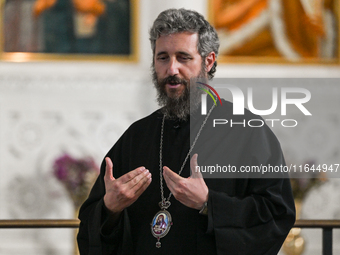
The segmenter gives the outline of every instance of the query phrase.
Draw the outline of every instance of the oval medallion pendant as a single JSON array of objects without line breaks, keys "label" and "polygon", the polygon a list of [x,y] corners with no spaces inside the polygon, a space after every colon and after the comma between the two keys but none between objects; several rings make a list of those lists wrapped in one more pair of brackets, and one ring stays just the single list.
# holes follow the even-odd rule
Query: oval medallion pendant
[{"label": "oval medallion pendant", "polygon": [[166,210],[164,209],[158,212],[157,212],[152,221],[151,226],[151,230],[152,234],[156,239],[157,237],[156,247],[159,248],[161,247],[160,238],[162,238],[167,235],[169,231],[172,224],[172,219],[170,213]]}]

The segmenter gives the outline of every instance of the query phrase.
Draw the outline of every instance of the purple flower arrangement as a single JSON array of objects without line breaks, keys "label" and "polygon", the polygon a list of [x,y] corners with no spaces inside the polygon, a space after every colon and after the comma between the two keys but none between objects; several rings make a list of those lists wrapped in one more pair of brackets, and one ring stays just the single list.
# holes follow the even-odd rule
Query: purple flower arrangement
[{"label": "purple flower arrangement", "polygon": [[65,154],[60,157],[56,159],[53,165],[53,172],[55,177],[64,185],[72,200],[74,204],[75,208],[79,208],[81,204],[85,201],[91,189],[91,188],[99,173],[99,169],[92,158],[88,157],[86,158],[76,159],[67,154]]}]

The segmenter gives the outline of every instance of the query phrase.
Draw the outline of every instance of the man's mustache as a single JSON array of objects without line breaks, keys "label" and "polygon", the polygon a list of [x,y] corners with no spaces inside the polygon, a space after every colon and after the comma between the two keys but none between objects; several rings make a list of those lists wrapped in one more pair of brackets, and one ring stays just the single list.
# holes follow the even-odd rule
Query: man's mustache
[{"label": "man's mustache", "polygon": [[186,86],[189,83],[184,79],[182,79],[176,76],[169,76],[165,78],[160,80],[159,83],[162,86],[160,87],[164,87],[167,84],[182,84]]}]

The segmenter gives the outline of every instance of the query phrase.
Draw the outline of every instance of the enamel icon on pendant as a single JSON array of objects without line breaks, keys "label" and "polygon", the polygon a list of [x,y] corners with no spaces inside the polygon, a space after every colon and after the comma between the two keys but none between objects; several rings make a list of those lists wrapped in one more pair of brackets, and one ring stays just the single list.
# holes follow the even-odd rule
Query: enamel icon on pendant
[{"label": "enamel icon on pendant", "polygon": [[156,247],[159,248],[161,247],[160,238],[161,238],[167,235],[169,231],[172,224],[172,221],[171,216],[169,212],[165,210],[162,210],[157,213],[156,214],[153,219],[151,225],[151,230],[152,234],[157,240]]}]

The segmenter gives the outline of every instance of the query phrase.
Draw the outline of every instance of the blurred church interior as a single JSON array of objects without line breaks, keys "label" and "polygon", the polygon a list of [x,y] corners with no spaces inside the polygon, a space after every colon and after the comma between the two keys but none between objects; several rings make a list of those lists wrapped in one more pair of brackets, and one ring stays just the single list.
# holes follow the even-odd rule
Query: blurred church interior
[{"label": "blurred church interior", "polygon": [[[160,12],[169,8],[186,8],[198,11],[214,24],[220,36],[221,46],[217,69],[216,78],[249,79],[249,86],[253,86],[259,102],[270,94],[274,80],[281,80],[280,87],[302,87],[308,89],[313,96],[307,106],[314,116],[302,116],[296,111],[284,118],[297,120],[299,124],[296,128],[273,127],[273,131],[280,141],[287,163],[296,165],[313,164],[340,164],[340,107],[339,0],[130,0],[1,0],[1,6],[0,104],[0,220],[31,219],[75,219],[80,201],[85,196],[64,179],[62,172],[67,167],[85,167],[89,174],[90,186],[105,154],[131,123],[157,110],[156,92],[153,86],[150,71],[152,56],[148,33],[153,21]],[[66,255],[75,254],[75,229],[6,229],[0,227],[0,255]],[[340,220],[340,180],[334,172],[294,181],[301,219],[315,219]],[[302,229],[300,235],[304,248],[301,254],[316,255],[322,253],[322,229]],[[333,254],[340,254],[340,230],[333,229]],[[282,250],[279,255],[288,254]]]}]

